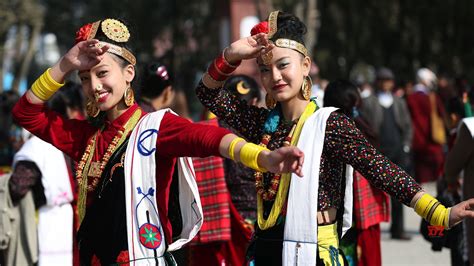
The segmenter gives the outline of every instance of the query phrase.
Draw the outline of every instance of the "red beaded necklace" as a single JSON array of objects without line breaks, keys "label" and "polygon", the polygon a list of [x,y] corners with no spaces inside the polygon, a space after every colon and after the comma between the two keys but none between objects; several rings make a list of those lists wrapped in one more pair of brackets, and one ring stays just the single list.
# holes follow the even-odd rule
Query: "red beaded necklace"
[{"label": "red beaded necklace", "polygon": [[[265,190],[263,177],[263,173],[256,171],[254,175],[256,184],[256,188],[257,194],[261,196],[263,200],[268,201],[274,200],[276,196],[279,186],[281,178],[281,174],[272,174],[273,176],[270,182],[269,188]],[[284,147],[290,146],[291,141],[296,128],[297,120],[293,125],[288,136],[286,136],[283,142]],[[272,137],[268,134],[264,134],[261,141],[259,145],[266,148]]]}]

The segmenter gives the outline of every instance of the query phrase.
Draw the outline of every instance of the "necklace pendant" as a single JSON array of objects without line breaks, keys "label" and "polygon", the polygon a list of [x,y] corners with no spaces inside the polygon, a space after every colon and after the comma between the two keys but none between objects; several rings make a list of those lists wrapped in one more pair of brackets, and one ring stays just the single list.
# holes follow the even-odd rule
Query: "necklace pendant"
[{"label": "necklace pendant", "polygon": [[92,162],[89,169],[88,174],[88,176],[93,177],[100,177],[101,175],[100,164],[101,166],[100,162]]}]

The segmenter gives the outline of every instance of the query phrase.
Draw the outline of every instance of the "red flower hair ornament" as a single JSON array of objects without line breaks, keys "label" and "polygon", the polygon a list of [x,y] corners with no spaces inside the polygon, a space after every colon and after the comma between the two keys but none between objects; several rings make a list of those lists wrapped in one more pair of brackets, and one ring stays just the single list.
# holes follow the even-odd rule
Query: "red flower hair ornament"
[{"label": "red flower hair ornament", "polygon": [[269,32],[268,23],[267,21],[263,21],[255,25],[251,30],[251,34],[252,36],[260,33],[267,33]]},{"label": "red flower hair ornament", "polygon": [[75,41],[76,44],[82,41],[88,40],[91,32],[92,30],[93,25],[92,23],[88,23],[83,26],[76,32]]}]

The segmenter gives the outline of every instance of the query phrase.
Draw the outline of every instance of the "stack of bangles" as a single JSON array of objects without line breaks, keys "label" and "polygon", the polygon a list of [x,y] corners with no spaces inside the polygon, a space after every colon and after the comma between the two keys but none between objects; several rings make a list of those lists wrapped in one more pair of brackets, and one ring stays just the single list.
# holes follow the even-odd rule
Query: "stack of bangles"
[{"label": "stack of bangles", "polygon": [[[246,166],[260,172],[266,172],[268,170],[258,165],[258,155],[264,150],[269,150],[264,147],[251,143],[245,143],[240,150],[240,161]],[[235,160],[234,150],[237,143],[245,140],[241,138],[236,138],[232,140],[229,146],[229,155],[230,159]]]},{"label": "stack of bangles", "polygon": [[33,84],[31,88],[33,94],[43,101],[47,101],[57,90],[63,86],[64,86],[64,83],[59,83],[52,78],[49,72],[51,68],[48,68]]},{"label": "stack of bangles", "polygon": [[235,65],[233,65],[226,60],[224,55],[227,48],[223,50],[223,51],[219,57],[215,59],[208,69],[206,73],[204,74],[203,81],[208,88],[214,88],[221,87],[223,83],[241,63],[241,60]]},{"label": "stack of bangles", "polygon": [[425,219],[428,222],[432,225],[438,226],[442,226],[447,229],[449,229],[449,217],[451,208],[447,208],[441,204],[438,200],[429,194],[425,193],[422,197],[418,199],[414,206],[415,212]]}]

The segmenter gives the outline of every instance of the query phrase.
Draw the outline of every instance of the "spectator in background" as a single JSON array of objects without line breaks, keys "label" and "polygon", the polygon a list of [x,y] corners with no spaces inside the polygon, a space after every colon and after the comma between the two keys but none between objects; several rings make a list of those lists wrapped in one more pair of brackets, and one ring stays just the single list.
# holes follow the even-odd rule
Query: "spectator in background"
[{"label": "spectator in background", "polygon": [[142,78],[139,90],[139,96],[137,100],[140,107],[146,112],[151,112],[172,106],[175,96],[175,92],[173,86],[173,76],[167,66],[157,61],[152,61],[143,67]]},{"label": "spectator in background", "polygon": [[[465,199],[474,198],[474,118],[471,117],[462,119],[458,131],[456,140],[446,159],[445,170],[445,175],[452,192],[457,192],[460,183],[462,183],[462,198]],[[471,266],[474,262],[474,221],[470,220],[465,221],[467,240],[467,247],[470,264]],[[463,171],[463,179],[459,181],[459,177]],[[455,250],[451,250],[452,255]]]},{"label": "spectator in background", "polygon": [[444,121],[445,113],[444,107],[436,92],[437,77],[432,71],[426,68],[422,68],[418,70],[416,75],[417,83],[414,88],[414,92],[408,96],[407,101],[411,116],[414,131],[412,147],[413,151],[415,167],[415,178],[419,183],[434,181],[441,175],[444,161],[443,146],[447,143],[446,132],[446,126]]},{"label": "spectator in background", "polygon": [[[10,193],[13,203],[21,205],[17,222],[17,240],[12,242],[7,259],[7,263],[22,265],[21,254],[16,250],[30,250],[31,254],[38,254],[31,257],[32,263],[37,255],[37,265],[73,265],[73,237],[75,233],[73,204],[77,198],[76,187],[73,175],[73,165],[70,158],[50,144],[35,136],[31,136],[14,156],[14,170],[9,181]],[[73,83],[67,83],[47,103],[48,108],[66,118],[84,119],[83,108],[83,97],[81,87]],[[34,218],[34,209],[29,208],[21,209],[26,206],[31,206],[29,200],[33,202],[38,214],[37,225]],[[38,244],[34,244],[36,237]],[[27,238],[31,241],[23,241]]]},{"label": "spectator in background", "polygon": [[[393,162],[405,170],[409,170],[410,151],[413,133],[410,116],[407,106],[404,100],[393,95],[393,91],[395,87],[395,77],[392,71],[388,68],[382,67],[376,71],[375,93],[363,99],[363,102],[361,110],[363,117],[367,119],[375,133],[379,138],[379,150]],[[391,235],[393,239],[408,240],[411,238],[405,233],[404,226],[403,205],[394,198],[392,198],[392,216]]]},{"label": "spectator in background", "polygon": [[[381,254],[380,223],[388,221],[390,216],[389,211],[389,198],[384,192],[374,187],[364,178],[360,172],[354,170],[354,211],[356,234],[355,248],[352,256],[345,251],[346,258],[353,258],[353,265],[366,266],[377,266],[382,264]],[[344,80],[338,80],[329,83],[327,87],[324,99],[325,106],[333,106],[339,108],[342,113],[353,119],[358,129],[359,128],[373,146],[378,147],[378,137],[374,131],[358,111],[362,101],[357,87],[353,84]],[[342,245],[344,246],[344,239]]]}]

